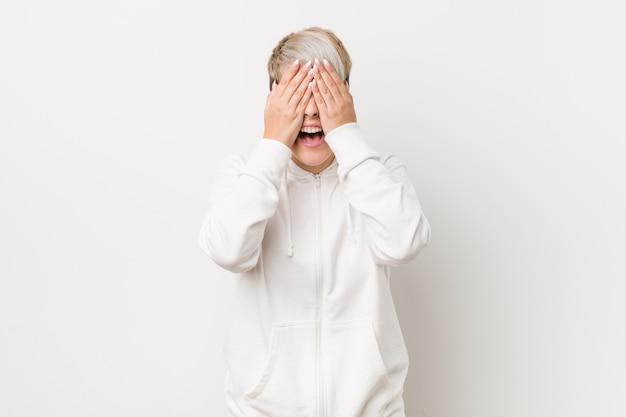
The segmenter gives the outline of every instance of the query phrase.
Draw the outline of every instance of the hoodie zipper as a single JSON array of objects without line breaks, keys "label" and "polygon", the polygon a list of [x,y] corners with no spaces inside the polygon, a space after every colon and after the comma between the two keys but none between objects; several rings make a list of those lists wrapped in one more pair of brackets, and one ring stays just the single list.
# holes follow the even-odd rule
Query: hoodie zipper
[{"label": "hoodie zipper", "polygon": [[317,380],[318,417],[326,417],[326,409],[325,405],[326,401],[325,382],[323,360],[323,329],[324,313],[323,309],[324,279],[324,268],[322,252],[323,245],[322,226],[322,210],[321,187],[321,174],[314,174],[315,182],[315,191],[317,208],[316,219],[316,279],[317,301],[317,331],[316,338],[317,344],[316,348]]}]

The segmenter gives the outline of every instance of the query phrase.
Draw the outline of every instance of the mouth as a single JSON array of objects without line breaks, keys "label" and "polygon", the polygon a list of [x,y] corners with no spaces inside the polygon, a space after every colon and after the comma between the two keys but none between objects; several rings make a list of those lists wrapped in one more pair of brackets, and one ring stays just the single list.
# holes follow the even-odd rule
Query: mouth
[{"label": "mouth", "polygon": [[298,140],[306,147],[312,148],[320,146],[324,141],[325,134],[320,126],[303,126],[300,131],[298,135]]}]

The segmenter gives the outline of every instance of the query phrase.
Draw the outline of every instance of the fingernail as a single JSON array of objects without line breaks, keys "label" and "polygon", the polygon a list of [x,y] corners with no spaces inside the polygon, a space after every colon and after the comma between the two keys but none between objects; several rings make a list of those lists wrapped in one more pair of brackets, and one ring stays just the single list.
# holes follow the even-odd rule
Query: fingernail
[{"label": "fingernail", "polygon": [[317,59],[319,58],[315,58],[315,63],[318,64],[321,62]]},{"label": "fingernail", "polygon": [[328,66],[329,64],[329,62],[325,59],[323,59],[323,62],[325,66]]},{"label": "fingernail", "polygon": [[292,65],[293,67],[297,67],[299,65],[299,61],[297,58]]},{"label": "fingernail", "polygon": [[305,67],[310,67],[312,64],[313,63],[309,60],[306,64]]}]

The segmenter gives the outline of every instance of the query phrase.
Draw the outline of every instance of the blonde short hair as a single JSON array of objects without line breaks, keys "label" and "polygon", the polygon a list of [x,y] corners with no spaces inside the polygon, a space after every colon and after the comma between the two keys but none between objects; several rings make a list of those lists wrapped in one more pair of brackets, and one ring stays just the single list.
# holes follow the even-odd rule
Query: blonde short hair
[{"label": "blonde short hair", "polygon": [[269,84],[271,89],[274,81],[279,82],[284,70],[297,59],[302,63],[312,61],[316,58],[320,60],[325,59],[330,63],[342,79],[348,82],[352,64],[350,57],[342,42],[332,31],[318,27],[309,27],[302,30],[290,34],[282,38],[273,50],[268,62]]}]

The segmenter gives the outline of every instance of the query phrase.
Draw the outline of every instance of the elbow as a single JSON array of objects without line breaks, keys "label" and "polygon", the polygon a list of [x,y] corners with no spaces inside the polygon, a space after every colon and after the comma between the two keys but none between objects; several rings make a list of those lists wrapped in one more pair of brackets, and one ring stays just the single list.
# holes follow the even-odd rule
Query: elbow
[{"label": "elbow", "polygon": [[237,258],[219,257],[216,256],[212,258],[215,263],[222,268],[230,272],[237,274],[245,272],[251,270],[256,265],[257,261],[251,261]]},{"label": "elbow", "polygon": [[416,258],[421,251],[427,246],[430,241],[431,233],[430,225],[428,221],[424,215],[420,214],[419,220],[417,226],[414,230],[413,237],[411,243],[410,258],[412,259]]},{"label": "elbow", "polygon": [[202,232],[199,237],[199,245],[202,251],[216,264],[220,267],[230,272],[237,273],[245,272],[253,268],[258,261],[259,253],[244,256],[243,251],[234,249],[225,244],[212,241],[206,233]]},{"label": "elbow", "polygon": [[[393,266],[398,266],[406,264],[416,258],[419,254],[428,244],[430,240],[430,225],[424,215],[420,213],[415,220],[412,221],[411,227],[405,227],[398,231],[393,235],[388,237],[389,244],[384,247],[378,246],[378,250],[377,257],[381,263]],[[405,225],[410,222],[406,222]]]}]

